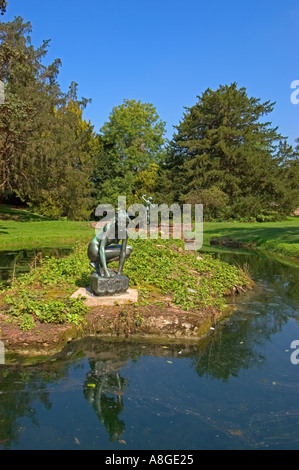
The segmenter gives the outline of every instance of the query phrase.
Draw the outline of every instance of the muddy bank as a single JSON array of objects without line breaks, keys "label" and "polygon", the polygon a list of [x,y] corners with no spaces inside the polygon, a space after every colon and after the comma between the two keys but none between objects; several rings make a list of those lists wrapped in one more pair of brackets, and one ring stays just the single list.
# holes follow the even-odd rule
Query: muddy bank
[{"label": "muddy bank", "polygon": [[221,312],[214,309],[197,311],[185,311],[166,302],[159,305],[136,306],[132,304],[120,306],[93,308],[86,316],[84,324],[77,326],[70,324],[59,325],[36,323],[36,327],[28,331],[23,331],[16,325],[7,322],[7,316],[0,314],[0,338],[4,344],[6,354],[16,353],[26,356],[49,356],[59,352],[71,341],[89,336],[93,336],[129,339],[172,341],[196,341],[205,336],[214,328],[218,321],[233,310],[233,305],[229,306],[225,312]]}]

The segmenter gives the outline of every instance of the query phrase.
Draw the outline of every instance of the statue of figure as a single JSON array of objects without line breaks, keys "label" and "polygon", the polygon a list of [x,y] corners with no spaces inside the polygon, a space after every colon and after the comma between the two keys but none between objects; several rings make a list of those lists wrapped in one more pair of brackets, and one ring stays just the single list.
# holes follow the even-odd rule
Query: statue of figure
[{"label": "statue of figure", "polygon": [[[113,220],[102,228],[98,234],[93,238],[88,247],[88,256],[90,260],[90,264],[96,271],[97,275],[106,278],[110,278],[111,274],[108,269],[107,265],[112,262],[119,260],[119,265],[117,273],[118,277],[122,275],[123,268],[125,261],[132,253],[132,246],[127,245],[128,235],[127,227],[130,219],[126,211],[118,210]],[[123,239],[121,244],[119,244],[120,240],[118,237],[118,231],[119,227],[125,234],[125,238]]]},{"label": "statue of figure", "polygon": [[146,199],[146,195],[143,195],[142,198],[145,202],[145,204],[147,215],[147,224],[151,223],[150,222],[150,206],[154,207],[154,204],[152,204],[152,198],[151,196]]}]

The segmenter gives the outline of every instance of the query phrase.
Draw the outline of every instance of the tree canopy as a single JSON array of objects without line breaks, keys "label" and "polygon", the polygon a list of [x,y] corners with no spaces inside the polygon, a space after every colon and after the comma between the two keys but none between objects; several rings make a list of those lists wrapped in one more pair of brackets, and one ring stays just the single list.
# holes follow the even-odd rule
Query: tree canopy
[{"label": "tree canopy", "polygon": [[[156,203],[203,203],[205,219],[234,218],[266,220],[288,214],[299,206],[299,169],[298,165],[299,145],[294,149],[272,124],[269,117],[274,108],[275,103],[248,96],[245,88],[238,88],[237,84],[222,85],[216,90],[206,89],[191,108],[186,108],[170,142],[165,142],[165,123],[160,119],[154,104],[124,98],[122,104],[113,107],[108,118],[97,134],[91,122],[84,119],[83,113],[90,100],[78,97],[78,85],[72,81],[67,92],[62,91],[58,81],[61,62],[59,58],[45,66],[50,41],[45,39],[38,48],[31,44],[32,25],[19,17],[10,22],[0,22],[0,80],[4,83],[5,101],[0,107],[0,198],[11,201],[12,195],[37,212],[55,218],[88,219],[100,203],[118,204],[118,196],[126,196],[128,205],[142,201],[142,195],[152,196]],[[0,11],[5,12],[6,2],[0,0]]]},{"label": "tree canopy", "polygon": [[87,99],[77,100],[77,85],[73,82],[68,93],[62,93],[57,78],[61,62],[59,58],[47,66],[42,63],[47,53],[49,41],[45,41],[38,49],[34,48],[31,43],[31,24],[18,17],[14,21],[0,24],[0,78],[5,84],[5,103],[1,105],[0,126],[0,190],[3,195],[14,193],[31,207],[43,214],[53,217],[85,218],[90,214],[90,179],[93,169],[93,155],[91,142],[95,137],[91,124],[82,121],[82,111],[87,103]]},{"label": "tree canopy", "polygon": [[[100,134],[101,150],[96,168],[95,181],[99,200],[116,204],[118,195],[126,196],[128,204],[135,202],[140,198],[140,193],[149,190],[147,179],[153,177],[152,172],[162,163],[164,156],[164,145],[165,123],[161,121],[154,106],[151,104],[133,100],[125,100],[120,106],[114,107],[107,122],[101,127]],[[149,186],[154,191],[154,183]]]},{"label": "tree canopy", "polygon": [[7,3],[7,1],[6,0],[0,0],[0,10],[2,16],[6,11]]},{"label": "tree canopy", "polygon": [[282,160],[281,153],[287,150],[290,154],[284,156],[288,162],[293,150],[287,147],[286,140],[266,118],[273,110],[274,104],[269,101],[263,102],[259,99],[248,96],[245,88],[238,89],[236,82],[229,85],[221,86],[215,91],[208,89],[199,97],[197,103],[186,111],[176,130],[168,149],[166,169],[169,178],[172,182],[172,199],[184,203],[204,203],[205,216],[209,218],[245,216],[255,217],[264,210],[282,213],[290,211],[294,203],[287,195],[291,188],[281,175],[285,172],[287,162]]}]

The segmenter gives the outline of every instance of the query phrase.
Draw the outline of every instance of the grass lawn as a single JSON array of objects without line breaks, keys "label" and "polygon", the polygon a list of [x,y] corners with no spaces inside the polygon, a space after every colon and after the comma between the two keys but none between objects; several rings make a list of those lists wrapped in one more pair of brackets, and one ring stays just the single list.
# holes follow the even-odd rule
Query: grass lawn
[{"label": "grass lawn", "polygon": [[93,228],[89,226],[88,222],[60,220],[54,221],[22,209],[14,209],[4,206],[0,206],[0,250],[21,249],[39,248],[69,246],[73,246],[79,241],[83,243],[87,243],[91,240],[95,233]]},{"label": "grass lawn", "polygon": [[[0,250],[73,246],[78,242],[88,244],[93,237],[95,232],[88,222],[60,220],[54,221],[28,211],[0,205]],[[253,244],[257,250],[295,259],[299,259],[299,217],[289,217],[285,220],[280,222],[250,223],[230,222],[203,222],[203,250],[211,249],[209,241],[213,238],[225,238]]]},{"label": "grass lawn", "polygon": [[288,217],[286,220],[279,222],[249,223],[229,222],[205,222],[203,225],[203,247],[207,249],[210,245],[211,238],[224,238],[252,244],[259,250],[265,252],[270,252],[278,255],[295,258],[299,258],[299,217]]}]

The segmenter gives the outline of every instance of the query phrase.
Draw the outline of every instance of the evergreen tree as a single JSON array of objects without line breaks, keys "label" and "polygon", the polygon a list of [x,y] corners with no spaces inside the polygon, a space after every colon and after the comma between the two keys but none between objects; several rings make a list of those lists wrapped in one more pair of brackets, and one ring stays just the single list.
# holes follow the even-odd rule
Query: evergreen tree
[{"label": "evergreen tree", "polygon": [[70,91],[65,97],[64,104],[54,109],[53,117],[51,121],[51,128],[44,132],[42,141],[35,135],[32,140],[32,145],[35,146],[33,153],[37,156],[38,160],[31,169],[30,188],[26,187],[26,194],[29,199],[29,206],[41,213],[54,218],[65,217],[75,220],[88,219],[94,204],[91,195],[92,189],[91,176],[94,170],[95,157],[98,152],[96,144],[96,137],[91,123],[83,119],[83,110],[86,104],[86,100],[77,101],[77,85],[73,82],[70,87]]},{"label": "evergreen tree", "polygon": [[0,194],[14,193],[35,210],[52,217],[87,218],[91,208],[91,176],[94,170],[93,162],[95,154],[99,151],[95,148],[97,140],[91,124],[83,120],[82,111],[89,101],[85,99],[77,100],[77,85],[73,82],[67,95],[61,92],[57,79],[61,63],[58,59],[48,66],[44,66],[42,62],[47,53],[49,41],[45,41],[36,50],[30,42],[31,24],[23,22],[22,18],[17,18],[12,22],[0,23],[0,80],[5,81],[5,104],[1,105],[0,126]]},{"label": "evergreen tree", "polygon": [[291,208],[282,199],[288,189],[283,180],[282,175],[283,170],[279,163],[279,150],[285,140],[265,117],[272,112],[274,104],[269,101],[263,103],[258,99],[248,97],[245,88],[237,89],[237,83],[221,86],[215,91],[208,89],[198,98],[198,102],[191,108],[187,108],[182,120],[177,127],[168,149],[166,170],[172,182],[172,199],[182,203],[206,201],[206,217],[254,217],[264,210],[287,211]]},{"label": "evergreen tree", "polygon": [[7,1],[6,0],[0,0],[0,10],[2,16],[6,11],[7,3]]},{"label": "evergreen tree", "polygon": [[286,196],[286,203],[291,206],[292,210],[298,209],[299,205],[299,137],[296,141],[298,144],[294,150],[290,147],[284,148],[283,157],[283,165],[285,172],[285,179],[289,186],[289,190]]},{"label": "evergreen tree", "polygon": [[5,191],[22,190],[28,178],[26,167],[31,156],[28,150],[28,140],[38,126],[40,114],[45,112],[46,105],[44,92],[47,81],[49,85],[55,87],[55,77],[58,72],[59,61],[55,62],[48,70],[41,67],[40,62],[46,53],[47,45],[46,40],[36,51],[30,43],[31,24],[23,22],[22,18],[18,17],[12,22],[0,23],[0,78],[5,84],[5,104],[1,105],[0,124],[0,190]]}]

